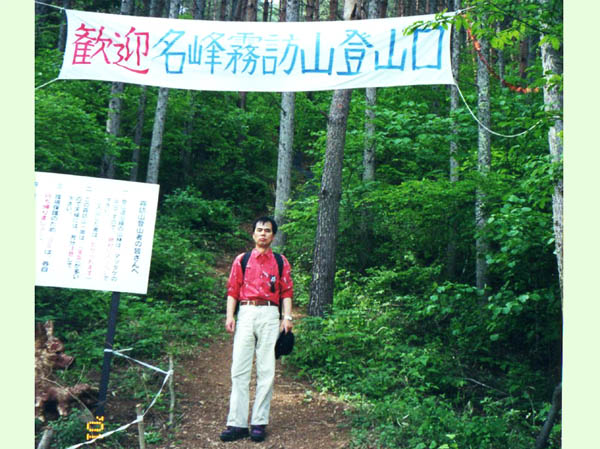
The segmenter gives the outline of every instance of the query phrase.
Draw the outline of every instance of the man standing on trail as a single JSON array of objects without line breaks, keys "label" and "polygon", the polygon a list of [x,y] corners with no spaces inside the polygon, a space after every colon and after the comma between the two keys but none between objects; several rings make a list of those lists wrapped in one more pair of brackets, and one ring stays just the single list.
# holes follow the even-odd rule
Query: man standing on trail
[{"label": "man standing on trail", "polygon": [[[220,436],[221,441],[233,441],[249,436],[254,441],[264,441],[266,434],[265,428],[268,423],[275,373],[275,344],[281,331],[289,332],[292,328],[292,307],[293,287],[290,264],[285,257],[274,253],[270,247],[277,231],[277,224],[271,217],[261,217],[254,222],[252,236],[256,246],[251,252],[238,255],[233,262],[227,286],[227,307],[225,327],[229,333],[234,333],[233,351],[231,372],[232,386],[227,426]],[[249,431],[248,432],[249,388],[254,354],[256,354],[256,368],[257,376],[256,391]],[[281,302],[283,319],[280,324],[279,302]],[[238,304],[237,325],[234,316]]]}]

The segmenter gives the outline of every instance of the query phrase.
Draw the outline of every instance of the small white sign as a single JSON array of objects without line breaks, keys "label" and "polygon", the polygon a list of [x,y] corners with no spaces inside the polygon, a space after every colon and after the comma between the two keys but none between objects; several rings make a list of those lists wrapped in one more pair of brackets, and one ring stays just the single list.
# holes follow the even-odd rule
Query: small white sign
[{"label": "small white sign", "polygon": [[36,285],[124,292],[146,294],[148,282],[159,189],[159,185],[107,179],[49,173],[35,172],[36,237]]}]

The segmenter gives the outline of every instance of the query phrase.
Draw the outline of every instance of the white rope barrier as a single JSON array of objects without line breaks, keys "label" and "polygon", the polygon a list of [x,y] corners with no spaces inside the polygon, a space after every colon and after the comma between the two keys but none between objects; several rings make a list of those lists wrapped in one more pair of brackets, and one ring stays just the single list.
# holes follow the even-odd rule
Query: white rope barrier
[{"label": "white rope barrier", "polygon": [[168,380],[173,374],[174,370],[165,371],[159,368],[140,361],[123,354],[122,351],[126,351],[131,349],[124,349],[120,351],[109,349],[104,349],[104,352],[110,352],[130,360],[143,366],[154,370],[165,375],[162,385],[150,404],[142,415],[137,415],[135,420],[116,429],[99,435],[93,439],[71,446],[65,449],[75,449],[85,445],[92,444],[97,440],[106,438],[115,433],[125,430],[132,425],[142,421],[144,417],[153,406],[162,392],[162,391]]},{"label": "white rope barrier", "polygon": [[469,106],[460,89],[458,85],[455,80],[454,88],[455,86],[457,90],[466,107],[472,116],[479,125],[491,134],[502,137],[509,138],[514,138],[525,134],[529,132],[539,125],[543,121],[540,120],[532,126],[526,130],[516,134],[509,135],[496,132],[492,130],[487,127],[478,119]]}]

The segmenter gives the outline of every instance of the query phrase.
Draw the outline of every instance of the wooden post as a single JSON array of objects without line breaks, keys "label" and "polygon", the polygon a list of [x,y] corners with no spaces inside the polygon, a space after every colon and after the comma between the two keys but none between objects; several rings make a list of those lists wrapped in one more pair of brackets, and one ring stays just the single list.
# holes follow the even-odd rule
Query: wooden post
[{"label": "wooden post", "polygon": [[140,449],[145,449],[145,443],[144,426],[142,408],[141,404],[136,404],[136,413],[138,418],[141,418],[138,422],[138,429],[139,443]]},{"label": "wooden post", "polygon": [[[170,428],[174,421],[175,394],[174,389],[173,374],[171,374],[169,381],[170,402],[169,419],[167,424]],[[169,372],[173,373],[173,359],[172,354],[169,354]]]},{"label": "wooden post", "polygon": [[[96,410],[96,416],[104,416],[105,412],[104,408],[105,406],[109,380],[110,372],[110,365],[112,357],[112,352],[104,352],[103,364],[102,367],[98,402]],[[113,292],[111,302],[108,321],[108,327],[105,345],[105,349],[113,349],[113,344],[116,327],[117,316],[120,297],[120,292]]]},{"label": "wooden post", "polygon": [[48,427],[44,432],[40,441],[37,447],[37,449],[48,449],[49,446],[53,435],[54,431],[51,427]]}]

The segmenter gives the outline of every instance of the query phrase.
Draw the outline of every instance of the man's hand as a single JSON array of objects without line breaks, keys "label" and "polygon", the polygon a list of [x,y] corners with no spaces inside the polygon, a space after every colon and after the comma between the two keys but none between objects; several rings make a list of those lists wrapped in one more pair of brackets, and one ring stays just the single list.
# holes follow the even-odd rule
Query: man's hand
[{"label": "man's hand", "polygon": [[235,321],[234,316],[237,303],[236,299],[228,295],[227,300],[226,320],[225,325],[226,331],[233,334],[235,330]]},{"label": "man's hand", "polygon": [[285,330],[285,333],[287,333],[292,330],[293,326],[293,325],[292,321],[285,319],[283,319],[280,325],[280,332],[284,330]]},{"label": "man's hand", "polygon": [[231,334],[233,334],[235,330],[235,319],[232,317],[227,317],[226,320],[225,325],[226,331],[230,333]]}]

